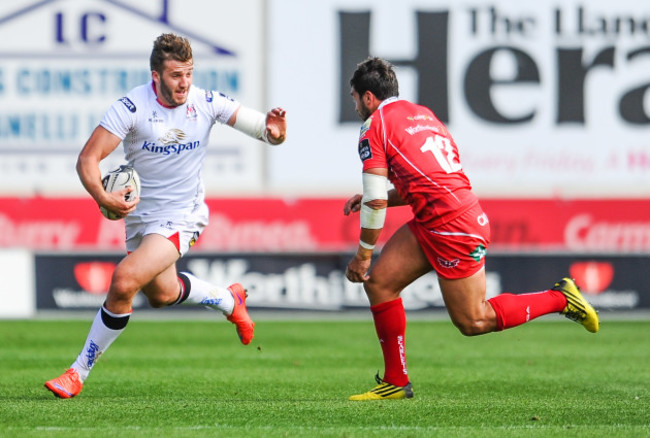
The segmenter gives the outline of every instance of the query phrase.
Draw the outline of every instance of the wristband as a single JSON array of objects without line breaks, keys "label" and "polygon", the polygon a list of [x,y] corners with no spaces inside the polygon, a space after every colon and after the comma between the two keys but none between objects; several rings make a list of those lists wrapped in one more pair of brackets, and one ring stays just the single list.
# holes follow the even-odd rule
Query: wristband
[{"label": "wristband", "polygon": [[269,142],[267,137],[266,128],[266,116],[260,112],[243,106],[240,106],[236,116],[236,119],[233,127],[239,131],[252,137],[265,142]]},{"label": "wristband", "polygon": [[369,250],[373,250],[374,249],[376,245],[374,244],[369,244],[365,242],[362,239],[361,241],[360,239],[359,244],[362,248]]}]

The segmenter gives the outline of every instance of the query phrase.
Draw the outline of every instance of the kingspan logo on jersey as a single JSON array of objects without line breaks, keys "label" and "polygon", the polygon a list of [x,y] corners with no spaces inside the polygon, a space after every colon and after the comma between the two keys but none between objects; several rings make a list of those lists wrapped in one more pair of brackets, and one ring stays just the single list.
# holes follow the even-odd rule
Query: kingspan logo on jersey
[{"label": "kingspan logo on jersey", "polygon": [[158,138],[156,142],[150,142],[145,140],[141,149],[153,153],[165,155],[178,154],[196,149],[200,146],[200,141],[188,142],[184,142],[187,136],[181,129],[171,129],[162,136]]}]

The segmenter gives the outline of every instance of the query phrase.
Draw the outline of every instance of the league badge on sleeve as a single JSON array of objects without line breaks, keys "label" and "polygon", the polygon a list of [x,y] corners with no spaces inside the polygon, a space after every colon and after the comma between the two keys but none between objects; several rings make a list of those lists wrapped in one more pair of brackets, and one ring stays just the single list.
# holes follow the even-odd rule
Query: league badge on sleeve
[{"label": "league badge on sleeve", "polygon": [[372,121],[372,117],[369,117],[363,124],[360,129],[360,133],[359,138],[362,138],[370,128]]}]

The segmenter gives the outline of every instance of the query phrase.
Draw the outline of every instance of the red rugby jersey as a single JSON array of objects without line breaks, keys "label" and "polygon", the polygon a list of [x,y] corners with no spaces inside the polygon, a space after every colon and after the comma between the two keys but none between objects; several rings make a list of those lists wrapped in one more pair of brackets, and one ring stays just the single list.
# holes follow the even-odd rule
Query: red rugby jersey
[{"label": "red rugby jersey", "polygon": [[457,146],[447,129],[437,118],[431,110],[423,106],[395,98],[385,100],[364,124],[361,129],[358,148],[364,171],[373,168],[387,168],[389,179],[401,197],[410,205],[417,220],[429,228],[435,227],[456,217],[479,201],[471,190],[471,185],[461,165]]}]

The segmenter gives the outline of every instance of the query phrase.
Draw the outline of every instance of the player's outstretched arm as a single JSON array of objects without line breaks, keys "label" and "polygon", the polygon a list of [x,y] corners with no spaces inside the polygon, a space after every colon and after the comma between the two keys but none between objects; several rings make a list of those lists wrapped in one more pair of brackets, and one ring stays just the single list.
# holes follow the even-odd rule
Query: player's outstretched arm
[{"label": "player's outstretched arm", "polygon": [[279,107],[271,109],[266,115],[258,111],[248,108],[244,106],[240,106],[233,114],[227,122],[228,125],[245,134],[257,139],[273,145],[280,145],[286,138],[286,131],[287,127],[286,118],[286,111]]}]

